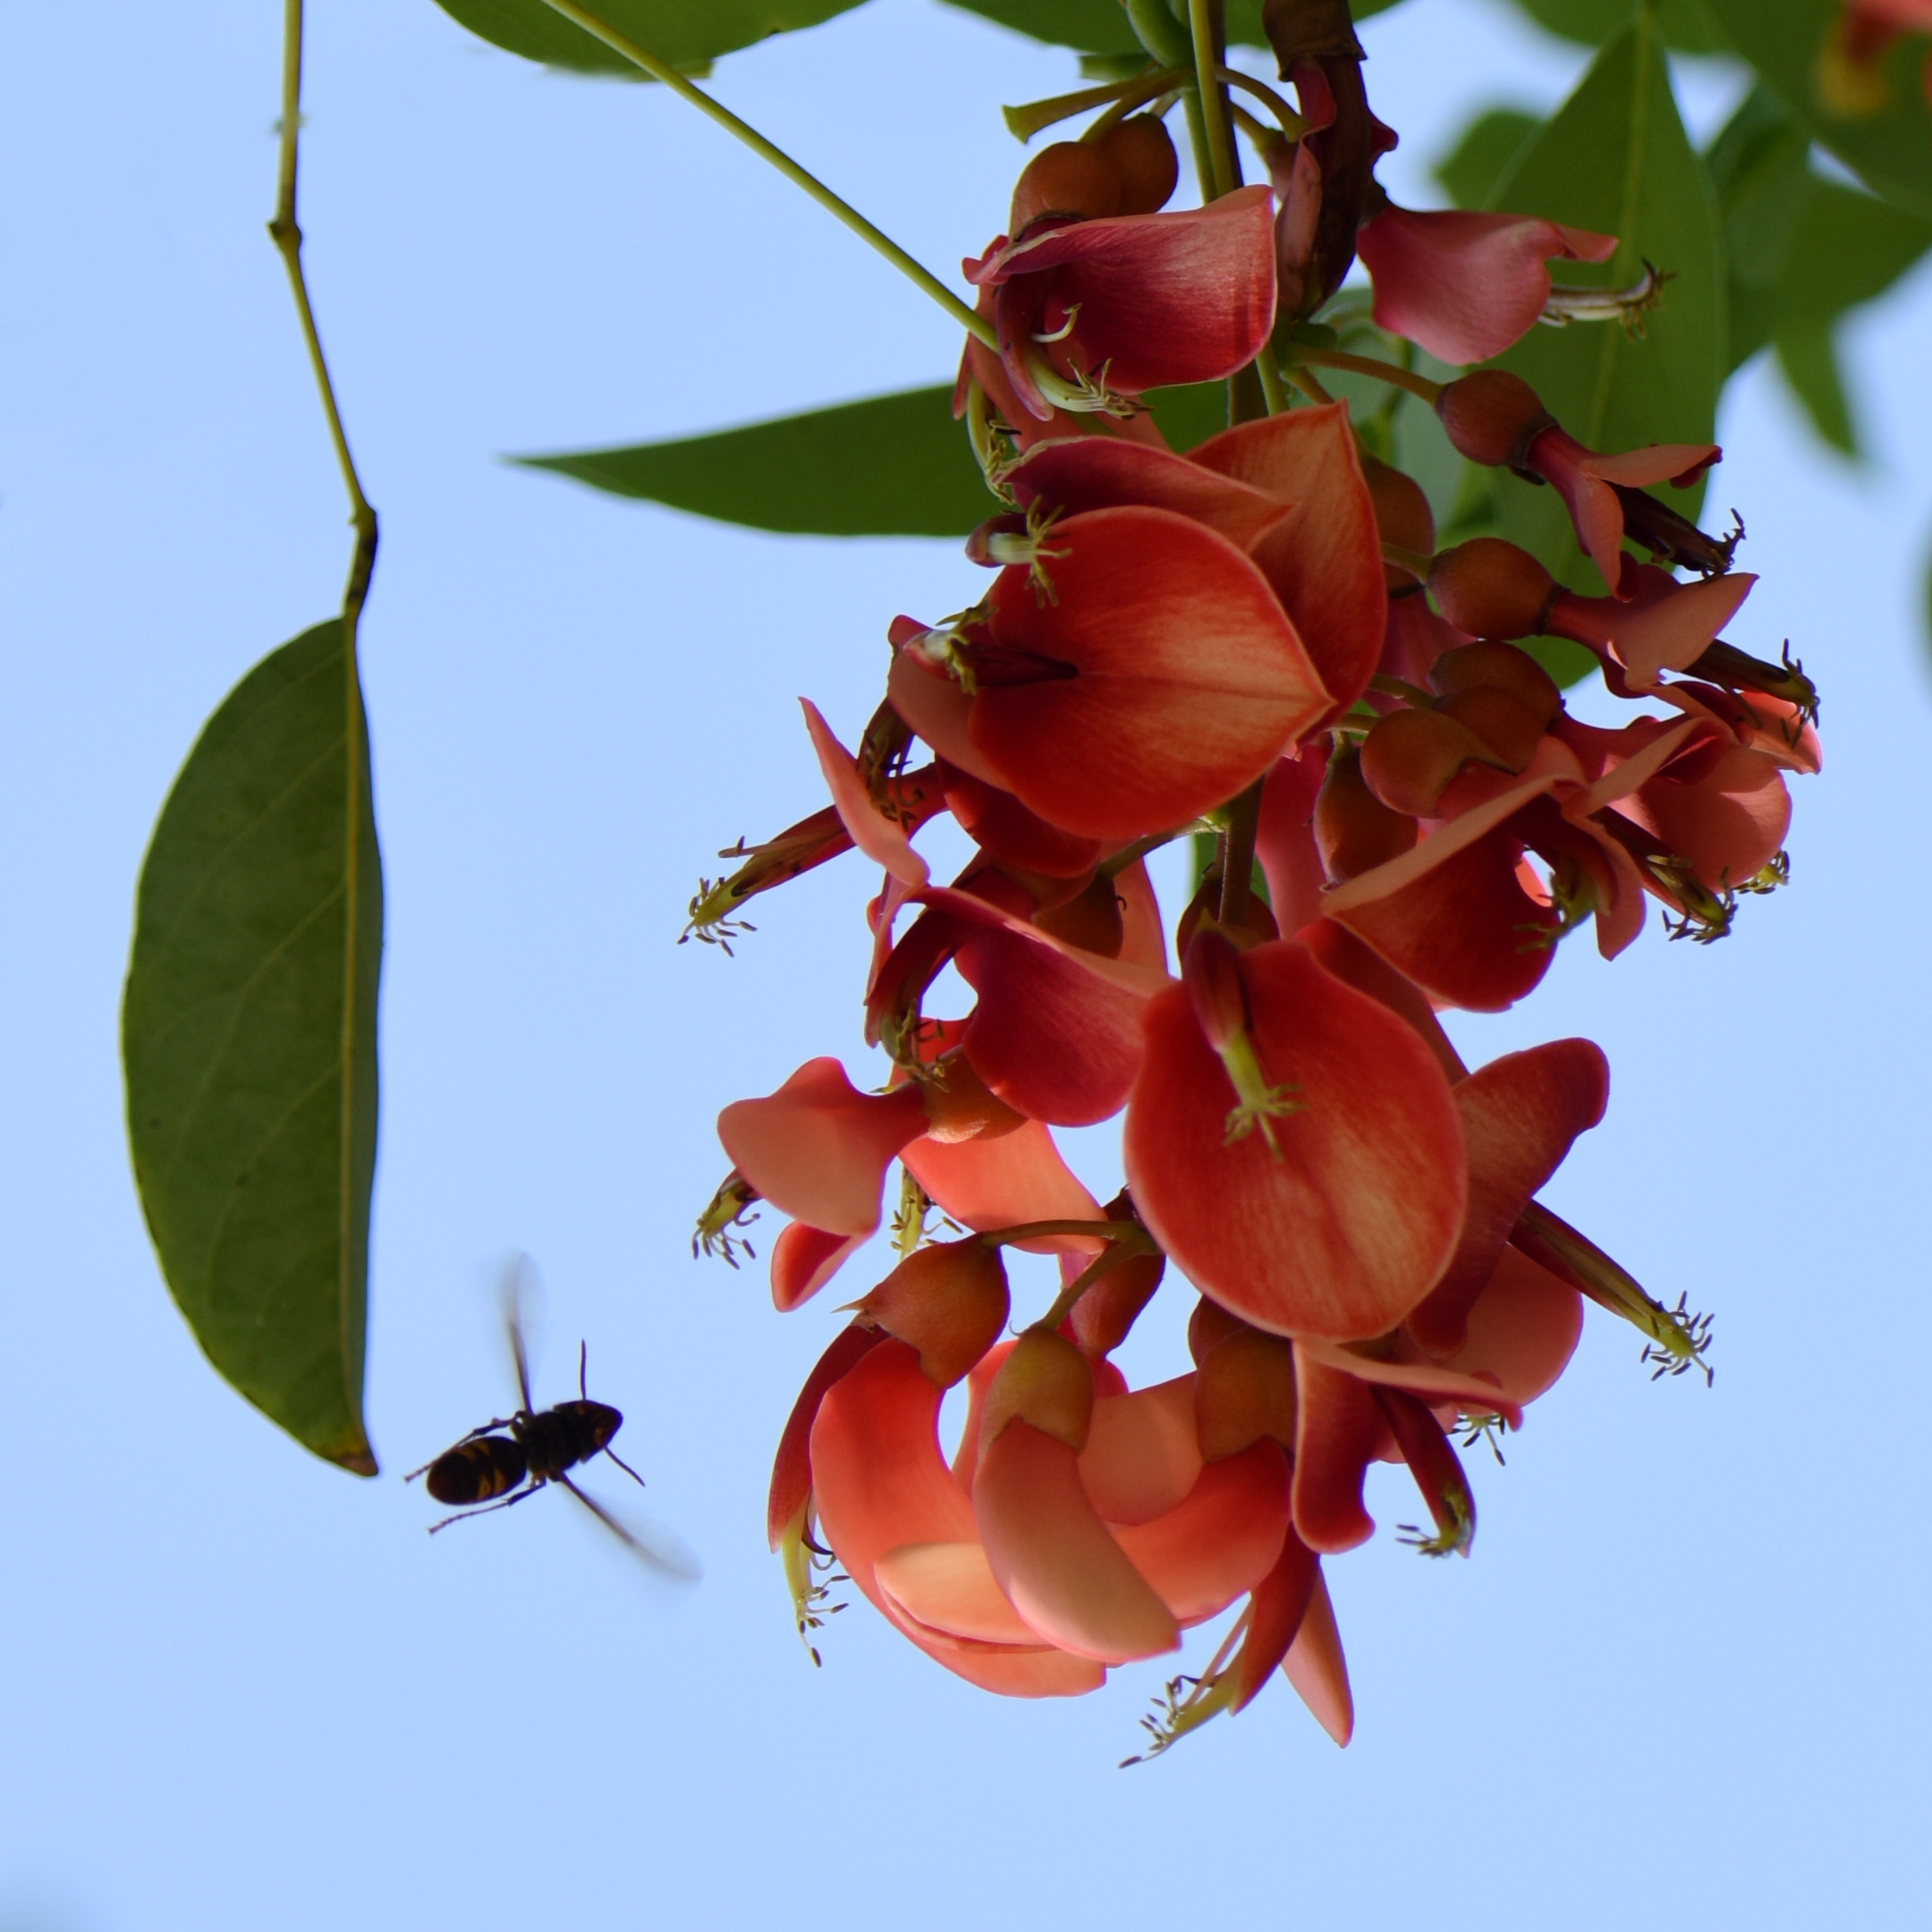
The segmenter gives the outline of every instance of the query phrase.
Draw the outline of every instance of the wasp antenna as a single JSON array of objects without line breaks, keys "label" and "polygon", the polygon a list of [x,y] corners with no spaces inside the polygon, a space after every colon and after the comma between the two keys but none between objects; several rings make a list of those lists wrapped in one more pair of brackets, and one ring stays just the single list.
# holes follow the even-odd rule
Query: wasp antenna
[{"label": "wasp antenna", "polygon": [[588,1400],[587,1381],[587,1340],[580,1339],[580,1394],[583,1399]]},{"label": "wasp antenna", "polygon": [[643,1478],[617,1454],[606,1444],[603,1453],[641,1487],[648,1487]]}]

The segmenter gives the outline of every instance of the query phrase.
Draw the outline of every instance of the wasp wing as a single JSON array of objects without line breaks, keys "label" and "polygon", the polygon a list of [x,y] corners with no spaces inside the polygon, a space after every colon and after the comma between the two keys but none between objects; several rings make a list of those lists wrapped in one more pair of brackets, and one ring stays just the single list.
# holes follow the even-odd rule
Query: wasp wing
[{"label": "wasp wing", "polygon": [[623,1521],[572,1482],[568,1476],[560,1473],[553,1479],[572,1495],[631,1551],[660,1574],[681,1582],[695,1582],[702,1577],[702,1566],[699,1559],[680,1537],[665,1526],[631,1518]]},{"label": "wasp wing", "polygon": [[530,1336],[541,1323],[543,1312],[543,1290],[540,1274],[530,1256],[518,1251],[508,1258],[503,1269],[499,1292],[503,1316],[513,1362],[521,1408],[526,1412],[534,1412],[530,1366]]}]

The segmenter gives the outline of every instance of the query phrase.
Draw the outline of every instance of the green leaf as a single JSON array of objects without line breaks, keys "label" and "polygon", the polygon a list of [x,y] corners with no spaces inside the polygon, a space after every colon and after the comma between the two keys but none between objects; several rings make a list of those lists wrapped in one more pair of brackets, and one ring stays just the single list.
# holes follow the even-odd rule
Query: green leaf
[{"label": "green leaf", "polygon": [[999,508],[986,487],[963,428],[951,415],[950,384],[881,396],[692,437],[623,448],[516,459],[618,495],[649,500],[716,520],[776,532],[835,536],[963,536]]},{"label": "green leaf", "polygon": [[[1139,54],[1141,50],[1118,0],[946,0],[949,4],[979,15],[1038,40],[1097,55]],[[1226,37],[1230,45],[1267,46],[1261,22],[1264,0],[1225,0]],[[1396,4],[1398,0],[1354,0],[1353,15],[1360,21]],[[1172,6],[1177,19],[1186,19],[1185,4]]]},{"label": "green leaf", "polygon": [[1727,365],[1735,369],[1770,341],[1776,326],[1786,263],[1808,191],[1809,140],[1762,84],[1753,89],[1714,142],[1707,161],[1724,228],[1729,288],[1730,323]]},{"label": "green leaf", "polygon": [[1481,210],[1515,158],[1541,124],[1537,116],[1513,108],[1496,107],[1482,112],[1467,126],[1453,151],[1434,165],[1435,176],[1459,208]]},{"label": "green leaf", "polygon": [[[1672,275],[1640,339],[1610,324],[1574,324],[1564,329],[1537,328],[1499,360],[1530,382],[1568,430],[1589,447],[1614,453],[1656,442],[1699,443],[1712,440],[1717,396],[1725,369],[1725,283],[1716,209],[1704,167],[1688,142],[1674,101],[1661,39],[1646,13],[1602,51],[1568,102],[1518,157],[1491,199],[1497,205],[1621,237],[1617,253],[1604,266],[1564,262],[1565,280],[1623,284],[1637,280],[1647,259]],[[1580,589],[1600,581],[1578,551],[1563,504],[1553,489],[1527,487],[1505,478],[1501,500],[1504,531]],[[1694,515],[1699,495],[1670,492],[1670,501]]]},{"label": "green leaf", "polygon": [[[669,64],[693,71],[716,57],[779,32],[816,25],[858,4],[860,0],[585,0],[591,11]],[[538,0],[436,0],[445,12],[479,37],[530,59],[568,69],[640,79],[638,69]]]},{"label": "green leaf", "polygon": [[212,1364],[235,1388],[315,1453],[361,1475],[376,1473],[362,1416],[368,1242],[377,1130],[376,1006],[382,939],[382,887],[360,684],[339,619],[313,628],[263,659],[228,696],[204,729],[165,804],[141,871],[122,1028],[129,1128],[141,1202],[170,1291]]},{"label": "green leaf", "polygon": [[[828,536],[963,537],[1002,507],[987,489],[962,424],[952,419],[950,384],[862,400],[689,438],[613,449],[512,459],[528,467],[551,470],[613,494],[657,503],[727,523],[781,533]],[[1185,450],[1226,427],[1226,385],[1212,383],[1153,392],[1147,400],[1172,446]]]},{"label": "green leaf", "polygon": [[1822,55],[1842,10],[1837,0],[1705,0],[1738,51],[1753,64],[1796,120],[1876,191],[1922,217],[1932,219],[1932,117],[1920,80],[1928,49],[1923,36],[1906,36],[1890,48],[1877,71],[1884,102],[1860,113],[1833,104]]},{"label": "green leaf", "polygon": [[1805,408],[1818,436],[1847,456],[1858,454],[1858,442],[1838,361],[1833,331],[1827,320],[1809,320],[1782,326],[1775,338],[1779,370]]},{"label": "green leaf", "polygon": [[[1643,0],[1516,0],[1521,10],[1551,33],[1592,47],[1600,47],[1628,27]],[[1707,54],[1724,51],[1727,44],[1720,30],[1705,13],[1699,0],[1663,0],[1654,9],[1666,45],[1683,53]]]}]

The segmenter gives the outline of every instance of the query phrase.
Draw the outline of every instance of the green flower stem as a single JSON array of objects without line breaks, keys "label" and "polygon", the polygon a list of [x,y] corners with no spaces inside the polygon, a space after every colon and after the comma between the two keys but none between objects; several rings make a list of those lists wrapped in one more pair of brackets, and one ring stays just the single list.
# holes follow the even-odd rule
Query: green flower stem
[{"label": "green flower stem", "polygon": [[1111,106],[1124,114],[1186,82],[1192,76],[1191,68],[1165,68],[1119,81],[1015,106],[1002,107],[1002,115],[1010,131],[1019,140],[1025,142],[1047,127],[1095,108]]},{"label": "green flower stem", "polygon": [[544,0],[545,4],[687,101],[751,149],[852,230],[987,347],[997,348],[997,337],[990,325],[901,247],[786,153],[657,57],[574,0]]},{"label": "green flower stem", "polygon": [[1445,386],[1389,361],[1336,351],[1322,349],[1292,340],[1286,346],[1286,354],[1294,363],[1342,369],[1381,380],[1408,391],[1433,408]]},{"label": "green flower stem", "polygon": [[1210,171],[1211,199],[1228,194],[1241,183],[1229,120],[1227,98],[1219,78],[1221,69],[1216,0],[1189,0],[1189,18],[1194,64]]}]

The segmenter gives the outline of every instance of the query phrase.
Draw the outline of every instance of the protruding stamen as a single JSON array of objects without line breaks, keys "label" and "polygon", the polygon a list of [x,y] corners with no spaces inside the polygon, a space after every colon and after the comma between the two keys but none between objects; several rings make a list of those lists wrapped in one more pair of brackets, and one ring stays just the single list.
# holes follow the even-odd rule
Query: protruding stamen
[{"label": "protruding stamen", "polygon": [[831,1588],[850,1579],[835,1568],[835,1557],[814,1540],[812,1513],[809,1503],[783,1538],[780,1550],[799,1636],[815,1667],[822,1667],[822,1657],[811,1636],[847,1606],[843,1601],[829,1601]]},{"label": "protruding stamen", "polygon": [[1099,413],[1127,420],[1140,412],[1139,404],[1111,391],[1107,386],[1110,361],[1090,373],[1076,369],[1069,376],[1061,374],[1044,356],[1030,352],[1027,357],[1028,370],[1036,386],[1050,404],[1069,413]]},{"label": "protruding stamen", "polygon": [[1030,340],[1042,344],[1051,344],[1069,339],[1075,327],[1081,305],[1075,303],[1066,306],[1063,323],[1059,329],[1050,332],[1030,331]]},{"label": "protruding stamen", "polygon": [[762,1198],[745,1178],[735,1170],[727,1175],[699,1217],[691,1243],[693,1259],[702,1255],[720,1258],[735,1271],[738,1267],[737,1250],[741,1248],[747,1257],[756,1259],[755,1249],[742,1234],[733,1232],[748,1226],[758,1218],[750,1209]]},{"label": "protruding stamen", "polygon": [[1661,272],[1646,259],[1642,277],[1623,288],[1611,289],[1553,285],[1538,319],[1546,325],[1560,327],[1579,321],[1616,321],[1629,335],[1640,339],[1644,333],[1644,317],[1657,305],[1663,284],[1674,276],[1669,272]]}]

